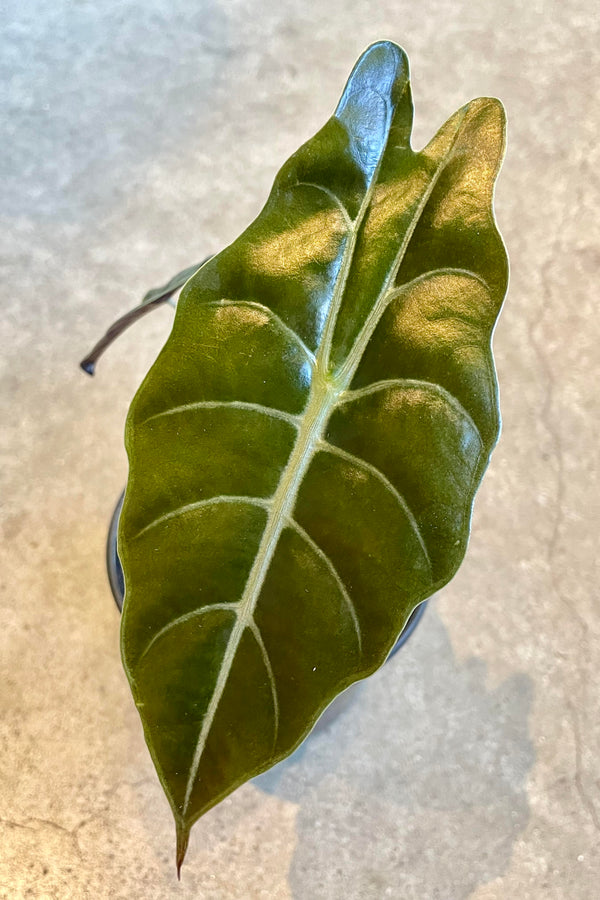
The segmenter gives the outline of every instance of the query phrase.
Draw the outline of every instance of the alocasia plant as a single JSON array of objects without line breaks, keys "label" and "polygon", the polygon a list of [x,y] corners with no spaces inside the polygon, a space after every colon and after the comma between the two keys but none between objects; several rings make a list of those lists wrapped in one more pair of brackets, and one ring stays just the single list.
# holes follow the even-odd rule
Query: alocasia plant
[{"label": "alocasia plant", "polygon": [[491,335],[507,285],[507,258],[493,218],[493,184],[503,156],[505,123],[501,104],[495,99],[475,99],[453,115],[421,153],[410,149],[412,110],[407,58],[399,46],[383,41],[368,48],[356,64],[333,117],[281,169],[262,213],[233,244],[203,265],[183,287],[171,335],[131,405],[125,436],[131,468],[120,523],[119,546],[126,586],[122,625],[122,655],[152,757],[176,819],[178,872],[193,822],[232,790],[295,750],[335,695],[382,665],[414,607],[451,579],[465,554],[473,499],[500,429]]}]

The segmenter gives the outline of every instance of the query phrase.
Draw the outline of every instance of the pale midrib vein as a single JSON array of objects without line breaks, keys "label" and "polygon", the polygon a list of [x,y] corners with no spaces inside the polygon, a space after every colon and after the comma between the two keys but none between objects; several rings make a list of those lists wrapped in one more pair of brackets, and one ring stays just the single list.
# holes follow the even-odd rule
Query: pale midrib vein
[{"label": "pale midrib vein", "polygon": [[[348,357],[358,357],[353,365],[333,382],[327,378],[332,340],[347,281],[359,231],[369,208],[389,139],[390,111],[388,106],[387,139],[367,189],[343,254],[317,356],[311,391],[293,449],[272,500],[270,511],[255,560],[250,571],[239,606],[239,613],[229,638],[214,690],[203,720],[189,773],[181,815],[185,818],[206,742],[244,631],[253,620],[254,609],[286,519],[290,518],[301,481],[315,453],[336,399],[349,385],[362,354],[383,311],[381,299],[389,289],[390,280],[395,278],[410,239],[449,156],[445,156],[418,208],[412,226],[407,231],[394,266],[372,311],[377,316],[369,315]],[[424,552],[429,562],[429,556],[412,513],[404,506],[414,522]],[[388,481],[393,492],[403,501]]]},{"label": "pale midrib vein", "polygon": [[251,402],[227,400],[203,400],[186,403],[156,413],[139,423],[140,427],[150,422],[164,417],[178,414],[184,412],[189,412],[195,409],[215,409],[224,407],[257,412],[264,415],[284,421],[296,428],[300,425],[302,416],[284,412],[274,408]]},{"label": "pale midrib vein", "polygon": [[437,382],[430,382],[422,379],[395,378],[382,380],[354,390],[348,390],[336,400],[335,409],[388,388],[413,389],[427,390],[439,395],[458,412],[477,436],[483,448],[483,439],[479,429],[470,415],[458,398]]},{"label": "pale midrib vein", "polygon": [[385,279],[377,298],[344,363],[340,368],[339,375],[340,381],[346,385],[350,384],[366,348],[381,317],[391,298],[392,291],[391,287],[403,262],[407,250],[415,230],[430,199],[442,173],[451,159],[466,113],[460,118],[451,146],[441,160],[431,179],[429,184],[420,201],[404,236],[394,263]]},{"label": "pale midrib vein", "polygon": [[212,497],[190,503],[176,508],[154,519],[135,534],[130,540],[135,541],[147,532],[164,523],[172,519],[177,518],[190,512],[216,505],[223,504],[243,504],[256,506],[268,510],[269,508],[269,499],[251,497],[246,495],[218,495]]},{"label": "pale midrib vein", "polygon": [[282,530],[291,514],[301,482],[314,454],[316,445],[322,434],[334,402],[334,391],[328,382],[315,378],[311,394],[295,444],[275,492],[270,501],[270,510],[262,537],[239,604],[238,616],[229,637],[215,686],[200,731],[188,777],[181,815],[185,818],[204,749],[219,704],[226,686],[239,644],[246,627],[251,627],[255,607]]},{"label": "pale midrib vein", "polygon": [[350,231],[349,239],[344,249],[342,264],[338,273],[321,341],[317,355],[317,371],[324,373],[328,373],[331,346],[339,311],[341,307],[348,276],[350,270],[359,233],[371,203],[371,202],[385,154],[390,131],[391,117],[389,106],[386,102],[387,117],[387,132],[386,141],[369,183],[356,218]]},{"label": "pale midrib vein", "polygon": [[[181,815],[185,817],[208,735],[229,675],[242,634],[251,621],[257,600],[286,519],[290,518],[299,486],[314,454],[316,443],[321,437],[335,398],[335,388],[326,379],[330,347],[338,311],[343,296],[359,230],[370,204],[384,154],[384,149],[369,184],[343,254],[342,264],[339,269],[316,361],[310,396],[304,413],[295,444],[272,500],[271,508],[255,560],[248,577],[240,603],[240,612],[229,638],[215,687],[204,718],[191,765]],[[390,115],[388,107],[388,137]]]},{"label": "pale midrib vein", "polygon": [[399,504],[407,517],[420,545],[430,569],[432,571],[432,562],[419,526],[415,516],[404,497],[390,481],[383,472],[371,463],[325,440],[320,439],[317,449],[339,457],[368,472],[372,475],[383,485]]}]

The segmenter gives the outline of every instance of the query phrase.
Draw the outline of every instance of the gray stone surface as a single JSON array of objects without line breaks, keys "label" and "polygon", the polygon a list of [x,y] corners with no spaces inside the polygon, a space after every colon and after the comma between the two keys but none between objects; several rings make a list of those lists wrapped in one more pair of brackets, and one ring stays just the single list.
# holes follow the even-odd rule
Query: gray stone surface
[{"label": "gray stone surface", "polygon": [[[7,1],[3,15],[2,99],[2,357],[0,705],[0,898],[254,899],[595,900],[600,894],[600,779],[598,557],[600,427],[598,282],[600,253],[598,14],[593,0],[377,2],[110,0]],[[161,310],[142,322],[107,353],[94,380],[84,378],[76,364],[98,335],[148,287],[231,241],[260,209],[279,164],[328,117],[358,52],[380,36],[401,42],[411,58],[417,114],[415,144],[420,146],[455,108],[477,94],[501,96],[510,121],[509,151],[497,192],[497,215],[513,262],[509,298],[495,337],[505,430],[476,504],[472,542],[464,566],[427,615],[407,648],[359,690],[350,708],[284,764],[231,796],[195,826],[181,886],[175,881],[171,816],[152,768],[119,660],[118,618],[107,589],[103,559],[107,522],[127,473],[121,433],[128,403],[169,329],[170,311]]]}]

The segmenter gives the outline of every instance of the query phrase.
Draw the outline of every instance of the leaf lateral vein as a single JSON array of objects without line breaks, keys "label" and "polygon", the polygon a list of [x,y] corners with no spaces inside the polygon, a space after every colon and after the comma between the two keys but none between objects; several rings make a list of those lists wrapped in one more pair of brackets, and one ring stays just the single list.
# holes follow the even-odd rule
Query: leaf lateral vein
[{"label": "leaf lateral vein", "polygon": [[335,581],[342,596],[352,621],[357,640],[359,655],[362,653],[362,633],[360,623],[354,603],[343,580],[339,574],[333,562],[329,556],[299,524],[296,520],[290,517],[287,521],[288,525],[306,542],[317,556],[324,562]]},{"label": "leaf lateral vein", "polygon": [[221,504],[244,505],[250,505],[269,510],[269,500],[242,495],[219,495],[191,503],[180,506],[156,518],[133,535],[132,540],[136,540],[149,531],[162,524],[172,519],[176,519],[190,512],[209,507]]},{"label": "leaf lateral vein", "polygon": [[476,434],[482,449],[484,445],[479,428],[475,423],[472,417],[455,395],[451,393],[440,384],[422,379],[395,378],[383,380],[357,389],[346,391],[336,402],[336,408],[356,401],[389,388],[412,389],[423,389],[440,396],[466,421],[470,429]]},{"label": "leaf lateral vein", "polygon": [[380,469],[367,461],[325,440],[320,440],[318,447],[321,451],[333,454],[368,472],[379,481],[401,506],[409,521],[420,545],[430,570],[432,570],[432,564],[428,550],[416,518],[405,499],[402,495]]},{"label": "leaf lateral vein", "polygon": [[199,400],[172,407],[150,416],[141,422],[140,426],[145,425],[150,422],[164,417],[192,411],[196,409],[213,409],[224,408],[245,410],[260,413],[286,422],[296,428],[300,426],[301,416],[290,413],[260,404],[242,401],[226,400]]}]

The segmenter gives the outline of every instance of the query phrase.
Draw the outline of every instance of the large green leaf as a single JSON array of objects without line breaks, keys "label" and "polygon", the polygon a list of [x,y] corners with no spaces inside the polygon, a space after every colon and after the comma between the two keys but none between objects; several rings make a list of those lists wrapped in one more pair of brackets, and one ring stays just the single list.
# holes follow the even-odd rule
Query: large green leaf
[{"label": "large green leaf", "polygon": [[507,261],[492,213],[493,184],[504,150],[504,115],[499,101],[479,98],[457,111],[421,153],[410,149],[412,109],[406,56],[395,44],[373,44],[358,61],[332,119],[282,167],[264,210],[236,242],[201,267],[182,292],[171,336],[131,405],[126,438],[131,467],[118,540],[127,583],[122,629],[123,658],[154,762],[176,818],[178,868],[183,860],[191,823],[236,787],[293,751],[337,693],[383,663],[413,608],[452,577],[465,553],[473,498],[500,428],[490,339],[507,284]]}]

